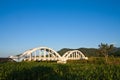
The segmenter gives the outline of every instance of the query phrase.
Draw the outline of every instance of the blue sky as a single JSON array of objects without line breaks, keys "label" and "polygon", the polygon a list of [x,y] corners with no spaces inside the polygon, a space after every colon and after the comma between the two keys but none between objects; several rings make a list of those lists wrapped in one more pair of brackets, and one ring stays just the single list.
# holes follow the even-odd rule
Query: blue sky
[{"label": "blue sky", "polygon": [[120,1],[118,0],[0,0],[0,57],[4,57],[21,53],[28,49],[36,47],[45,46],[47,46],[56,50],[60,50],[62,48],[72,48],[89,47],[98,48],[98,46],[101,42],[111,44],[112,42],[115,46],[120,47]]}]

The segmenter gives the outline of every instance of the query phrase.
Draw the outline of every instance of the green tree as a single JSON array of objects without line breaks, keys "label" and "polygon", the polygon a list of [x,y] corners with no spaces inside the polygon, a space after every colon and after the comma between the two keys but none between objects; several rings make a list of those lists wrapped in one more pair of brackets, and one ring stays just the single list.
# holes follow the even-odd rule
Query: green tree
[{"label": "green tree", "polygon": [[100,54],[101,54],[105,57],[106,63],[108,62],[108,58],[109,52],[110,54],[113,49],[114,49],[114,45],[112,44],[108,45],[107,43],[105,44],[101,43],[101,44],[97,46],[99,46],[99,50],[98,48]]}]

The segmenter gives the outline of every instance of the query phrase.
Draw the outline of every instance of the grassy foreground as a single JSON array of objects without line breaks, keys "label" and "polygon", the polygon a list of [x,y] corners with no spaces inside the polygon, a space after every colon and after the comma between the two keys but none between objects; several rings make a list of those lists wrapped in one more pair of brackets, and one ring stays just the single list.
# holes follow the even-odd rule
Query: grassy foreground
[{"label": "grassy foreground", "polygon": [[0,80],[119,80],[120,78],[120,58],[111,58],[109,59],[109,63],[106,64],[104,61],[104,58],[91,58],[87,61],[82,60],[80,61],[68,61],[68,63],[66,64],[58,64],[54,62],[22,62],[18,63],[14,62],[0,63]]}]

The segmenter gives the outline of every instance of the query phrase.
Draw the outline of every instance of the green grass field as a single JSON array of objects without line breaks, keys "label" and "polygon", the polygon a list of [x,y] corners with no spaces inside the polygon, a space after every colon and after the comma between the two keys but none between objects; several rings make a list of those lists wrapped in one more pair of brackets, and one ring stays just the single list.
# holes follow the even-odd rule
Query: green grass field
[{"label": "green grass field", "polygon": [[14,62],[10,62],[0,63],[0,80],[119,80],[120,78],[120,58],[112,58],[112,57],[107,60],[110,62],[106,63],[105,62],[104,58],[98,58],[100,57],[94,58],[96,57],[92,57],[87,61],[83,60],[77,61],[68,61],[67,64],[58,64],[55,62],[20,62],[18,63]]}]

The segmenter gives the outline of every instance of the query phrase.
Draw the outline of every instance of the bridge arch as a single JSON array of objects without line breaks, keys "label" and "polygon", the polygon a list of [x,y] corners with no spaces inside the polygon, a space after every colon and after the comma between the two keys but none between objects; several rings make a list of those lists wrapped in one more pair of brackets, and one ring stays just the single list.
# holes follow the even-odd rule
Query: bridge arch
[{"label": "bridge arch", "polygon": [[61,60],[61,56],[54,50],[50,48],[46,47],[37,47],[39,48],[34,48],[26,51],[18,56],[10,56],[10,58],[15,59],[19,59],[24,60],[27,61],[25,60],[30,61],[37,61],[46,60],[50,61],[48,60],[54,61]]},{"label": "bridge arch", "polygon": [[81,51],[77,50],[71,50],[73,51],[69,51],[65,53],[62,57],[63,61],[70,60],[75,60],[86,59],[87,61],[88,57],[85,57],[85,56]]},{"label": "bridge arch", "polygon": [[11,58],[16,61],[24,61],[22,60],[27,61],[57,61],[59,63],[66,63],[68,59],[69,60],[75,60],[86,59],[87,61],[88,57],[85,57],[85,56],[82,52],[78,50],[74,50],[66,52],[63,56],[60,56],[59,53],[58,53],[54,50],[50,48],[46,47],[39,47],[37,48],[30,49],[19,55],[15,56],[11,56],[8,58]]}]

